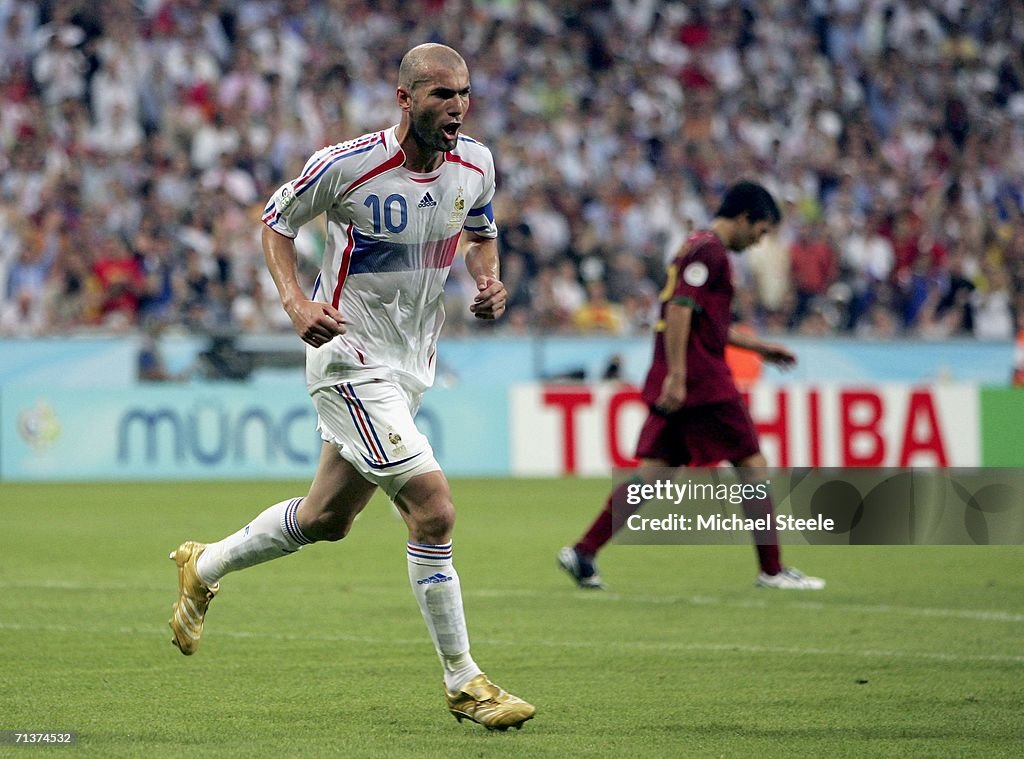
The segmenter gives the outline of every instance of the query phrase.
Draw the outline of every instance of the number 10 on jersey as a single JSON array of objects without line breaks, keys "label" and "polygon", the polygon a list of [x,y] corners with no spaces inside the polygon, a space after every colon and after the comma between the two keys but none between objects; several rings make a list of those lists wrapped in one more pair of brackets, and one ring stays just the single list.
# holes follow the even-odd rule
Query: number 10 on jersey
[{"label": "number 10 on jersey", "polygon": [[391,194],[382,201],[376,194],[368,196],[363,204],[370,209],[372,214],[373,231],[376,235],[382,232],[382,225],[389,233],[398,233],[404,230],[408,222],[408,208],[406,198],[399,194]]}]

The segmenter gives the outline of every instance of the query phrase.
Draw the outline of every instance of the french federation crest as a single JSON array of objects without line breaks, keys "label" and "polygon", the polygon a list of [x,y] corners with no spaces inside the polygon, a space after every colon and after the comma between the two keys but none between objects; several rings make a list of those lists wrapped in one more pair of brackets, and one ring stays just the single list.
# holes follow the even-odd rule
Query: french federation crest
[{"label": "french federation crest", "polygon": [[448,226],[450,227],[463,225],[465,217],[465,201],[463,196],[464,192],[464,188],[459,186],[456,198],[453,204],[453,209],[450,215]]},{"label": "french federation crest", "polygon": [[402,442],[401,436],[396,432],[390,431],[387,437],[393,449],[393,453],[396,455],[403,455],[407,452],[407,448]]}]

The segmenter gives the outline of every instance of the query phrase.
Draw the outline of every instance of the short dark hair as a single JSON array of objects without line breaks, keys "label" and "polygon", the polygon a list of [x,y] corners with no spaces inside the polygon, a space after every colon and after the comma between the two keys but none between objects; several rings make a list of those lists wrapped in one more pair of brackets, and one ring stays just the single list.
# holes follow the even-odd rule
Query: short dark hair
[{"label": "short dark hair", "polygon": [[740,181],[728,188],[715,216],[730,219],[736,218],[746,213],[751,223],[767,220],[776,225],[781,219],[781,212],[776,202],[772,196],[762,185],[748,181]]}]

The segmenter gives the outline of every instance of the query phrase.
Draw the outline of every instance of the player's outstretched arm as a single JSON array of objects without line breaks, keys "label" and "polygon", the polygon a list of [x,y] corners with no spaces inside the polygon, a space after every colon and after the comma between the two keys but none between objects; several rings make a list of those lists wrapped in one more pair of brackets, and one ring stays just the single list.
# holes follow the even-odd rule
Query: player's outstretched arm
[{"label": "player's outstretched arm", "polygon": [[787,348],[779,344],[771,343],[763,343],[760,352],[765,361],[781,367],[785,369],[794,366],[797,362],[797,358],[795,354]]},{"label": "player's outstretched arm", "polygon": [[469,310],[479,319],[497,319],[505,312],[508,296],[504,285],[499,278],[500,273],[497,239],[484,237],[468,232],[465,253],[467,269],[475,281],[478,291]]},{"label": "player's outstretched arm", "polygon": [[320,347],[345,332],[344,319],[339,311],[330,304],[311,301],[306,297],[298,283],[297,272],[297,253],[292,239],[265,226],[262,232],[262,244],[268,268],[276,285],[284,309],[291,319],[297,333],[303,341],[314,347]]},{"label": "player's outstretched arm", "polygon": [[765,341],[735,326],[731,326],[728,335],[729,344],[739,348],[757,352],[766,361],[784,368],[790,367],[796,364],[797,358],[795,354],[783,345]]}]

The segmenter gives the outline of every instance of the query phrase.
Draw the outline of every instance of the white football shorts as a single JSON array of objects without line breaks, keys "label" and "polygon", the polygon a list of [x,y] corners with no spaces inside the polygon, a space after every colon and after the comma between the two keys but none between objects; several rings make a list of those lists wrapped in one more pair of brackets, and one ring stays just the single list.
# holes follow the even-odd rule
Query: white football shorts
[{"label": "white football shorts", "polygon": [[381,487],[392,500],[409,480],[416,475],[441,469],[426,437],[415,425],[413,418],[419,407],[420,394],[412,394],[394,382],[382,379],[371,379],[342,383],[313,391],[312,399],[318,414],[318,430],[323,440],[334,445],[342,457],[349,462],[369,481]]}]

